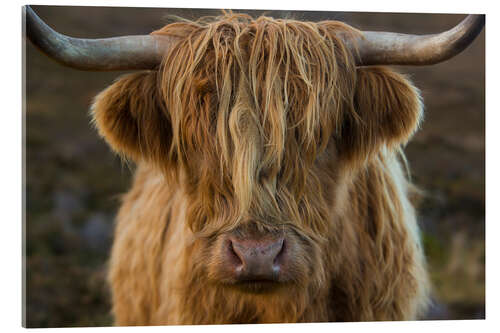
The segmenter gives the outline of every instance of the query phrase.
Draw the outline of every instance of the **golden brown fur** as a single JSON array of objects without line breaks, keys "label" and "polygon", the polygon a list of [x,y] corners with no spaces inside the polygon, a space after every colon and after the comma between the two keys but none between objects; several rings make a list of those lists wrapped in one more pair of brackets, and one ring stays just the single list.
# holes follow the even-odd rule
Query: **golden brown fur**
[{"label": "golden brown fur", "polygon": [[[309,23],[263,17],[254,20],[244,15],[226,14],[210,22],[182,22],[169,25],[155,33],[179,36],[180,42],[165,58],[159,70],[142,72],[122,77],[96,98],[93,114],[99,132],[118,153],[136,161],[138,166],[133,187],[125,197],[118,216],[109,274],[113,295],[113,311],[118,325],[394,320],[414,319],[424,310],[427,300],[427,277],[414,210],[408,199],[409,186],[399,162],[400,148],[413,134],[423,116],[418,90],[403,76],[385,67],[355,68],[353,56],[339,37],[360,34],[355,29],[338,22]],[[283,231],[292,241],[291,252],[296,261],[290,273],[293,278],[284,287],[269,293],[243,293],[227,286],[220,272],[223,267],[217,250],[221,245],[219,236],[236,229],[246,233]]]}]

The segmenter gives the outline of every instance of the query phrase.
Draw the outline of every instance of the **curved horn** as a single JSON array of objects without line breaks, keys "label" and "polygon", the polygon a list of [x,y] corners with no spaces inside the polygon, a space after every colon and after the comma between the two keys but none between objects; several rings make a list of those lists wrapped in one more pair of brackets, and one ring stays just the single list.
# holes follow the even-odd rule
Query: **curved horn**
[{"label": "curved horn", "polygon": [[127,36],[101,39],[84,39],[68,37],[55,31],[43,22],[29,6],[25,6],[26,30],[28,39],[42,51],[51,58],[64,65],[78,69],[85,70],[111,71],[120,70],[154,69],[160,64],[163,55],[171,47],[174,40],[168,37],[148,35]]},{"label": "curved horn", "polygon": [[355,47],[358,51],[353,53],[358,55],[357,65],[432,65],[449,59],[464,50],[476,37],[481,31],[485,23],[485,15],[468,15],[460,24],[449,30],[438,34],[426,35],[411,35],[388,32],[376,32],[370,31],[362,32],[362,36],[354,42]]}]

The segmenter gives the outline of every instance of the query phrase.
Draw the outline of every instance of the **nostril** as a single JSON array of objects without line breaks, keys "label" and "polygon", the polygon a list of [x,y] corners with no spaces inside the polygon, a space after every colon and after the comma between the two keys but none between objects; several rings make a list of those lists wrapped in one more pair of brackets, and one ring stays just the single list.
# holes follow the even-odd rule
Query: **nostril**
[{"label": "nostril", "polygon": [[278,253],[277,254],[273,261],[273,269],[275,265],[279,270],[279,267],[283,262],[285,256],[286,248],[286,244],[284,239],[281,239],[281,246]]},{"label": "nostril", "polygon": [[237,269],[241,269],[243,265],[243,261],[242,259],[235,250],[233,246],[233,242],[230,240],[229,239],[227,248],[228,258],[231,264]]}]

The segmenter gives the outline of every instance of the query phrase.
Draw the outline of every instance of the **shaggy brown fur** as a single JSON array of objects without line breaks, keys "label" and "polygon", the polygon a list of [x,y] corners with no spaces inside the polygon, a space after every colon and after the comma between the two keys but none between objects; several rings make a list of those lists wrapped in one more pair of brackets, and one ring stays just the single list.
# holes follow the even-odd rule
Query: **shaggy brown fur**
[{"label": "shaggy brown fur", "polygon": [[[210,22],[184,22],[171,24],[154,33],[179,36],[180,41],[166,57],[158,71],[147,71],[122,77],[98,96],[92,110],[98,130],[115,151],[136,161],[138,166],[133,187],[124,198],[118,217],[109,275],[113,293],[113,311],[118,325],[135,325],[385,320],[413,319],[426,308],[427,296],[427,277],[414,210],[408,199],[410,188],[399,162],[400,148],[412,135],[423,115],[418,90],[403,76],[385,67],[356,68],[353,56],[344,45],[343,39],[360,33],[354,29],[339,22],[310,23],[261,17],[255,20],[243,15],[227,14]],[[251,233],[283,232],[290,241],[294,264],[290,270],[292,278],[281,288],[265,293],[245,293],[227,286],[220,257],[221,235],[237,230],[243,235]]]}]

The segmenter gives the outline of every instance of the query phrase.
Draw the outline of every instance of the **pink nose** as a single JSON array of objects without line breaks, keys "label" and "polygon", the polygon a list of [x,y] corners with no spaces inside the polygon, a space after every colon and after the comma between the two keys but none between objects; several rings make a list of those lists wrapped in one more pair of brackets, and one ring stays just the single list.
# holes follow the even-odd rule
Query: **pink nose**
[{"label": "pink nose", "polygon": [[250,239],[240,239],[230,236],[228,244],[228,255],[230,258],[229,263],[235,279],[239,281],[278,281],[286,253],[285,243],[283,237],[278,238]]}]

